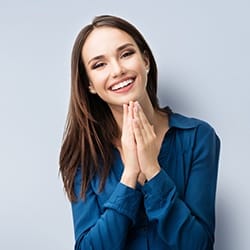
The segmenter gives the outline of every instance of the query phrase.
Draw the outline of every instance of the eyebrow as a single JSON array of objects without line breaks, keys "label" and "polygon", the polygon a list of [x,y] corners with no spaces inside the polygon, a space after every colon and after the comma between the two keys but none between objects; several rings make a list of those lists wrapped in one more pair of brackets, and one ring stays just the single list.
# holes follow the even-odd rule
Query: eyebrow
[{"label": "eyebrow", "polygon": [[[128,47],[132,47],[130,46],[134,47],[134,44],[130,43],[125,43],[127,44],[124,44],[120,46],[115,50],[118,51],[118,52]],[[97,60],[104,58],[104,55],[99,55],[94,57],[88,61],[88,66],[92,61]]]}]

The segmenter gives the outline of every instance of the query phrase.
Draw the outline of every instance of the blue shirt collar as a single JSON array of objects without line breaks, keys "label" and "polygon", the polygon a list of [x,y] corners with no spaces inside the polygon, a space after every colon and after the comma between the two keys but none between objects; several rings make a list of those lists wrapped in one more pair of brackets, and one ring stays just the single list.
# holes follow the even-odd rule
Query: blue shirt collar
[{"label": "blue shirt collar", "polygon": [[193,118],[189,118],[184,116],[177,113],[171,113],[169,116],[169,127],[172,128],[189,129],[197,127],[198,124],[200,123],[199,120]]}]

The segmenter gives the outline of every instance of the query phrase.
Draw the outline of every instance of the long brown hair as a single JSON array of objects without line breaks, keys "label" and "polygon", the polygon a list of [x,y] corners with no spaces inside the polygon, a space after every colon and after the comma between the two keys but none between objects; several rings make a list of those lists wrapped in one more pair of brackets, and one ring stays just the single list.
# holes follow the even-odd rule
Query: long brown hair
[{"label": "long brown hair", "polygon": [[156,93],[157,91],[157,66],[153,55],[147,43],[139,31],[132,25],[126,21],[118,17],[108,15],[96,16],[92,23],[84,27],[80,32],[77,37],[73,47],[71,62],[71,93],[68,113],[59,160],[61,174],[66,192],[70,200],[73,201],[77,198],[74,189],[74,181],[77,170],[81,168],[82,181],[81,192],[81,196],[83,197],[92,178],[95,174],[99,174],[101,179],[100,188],[104,186],[106,178],[111,167],[113,158],[112,142],[119,136],[118,127],[109,107],[98,95],[94,95],[90,93],[88,88],[89,82],[81,56],[82,48],[89,34],[96,28],[105,26],[117,28],[126,32],[134,39],[141,52],[147,54],[149,59],[150,70],[148,74],[147,92],[151,101],[152,105],[156,110],[160,110]]}]

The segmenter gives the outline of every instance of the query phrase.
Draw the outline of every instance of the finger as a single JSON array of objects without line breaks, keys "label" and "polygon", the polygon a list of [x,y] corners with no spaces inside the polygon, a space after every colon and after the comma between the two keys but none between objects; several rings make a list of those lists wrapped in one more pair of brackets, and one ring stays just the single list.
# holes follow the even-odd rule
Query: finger
[{"label": "finger", "polygon": [[136,119],[133,119],[133,129],[136,143],[138,146],[142,146],[144,143],[144,139],[145,135],[144,134],[143,129],[141,129],[140,123],[138,119],[134,118]]},{"label": "finger", "polygon": [[126,140],[128,140],[128,137],[131,138],[131,135],[133,131],[132,132],[132,128],[131,121],[129,121],[129,106],[127,104],[123,104],[123,120],[122,131],[122,135],[123,141]]},{"label": "finger", "polygon": [[122,128],[121,141],[123,145],[123,146],[128,145],[133,145],[135,142],[133,131],[131,116],[131,111],[128,104],[123,104],[123,123]]},{"label": "finger", "polygon": [[142,128],[143,130],[143,126],[139,115],[138,106],[136,105],[134,105],[133,112],[135,121],[136,120],[137,120],[137,124],[141,130]]},{"label": "finger", "polygon": [[152,125],[150,124],[139,103],[138,102],[136,103],[137,109],[137,113],[136,115],[139,120],[140,120],[141,128],[142,129],[144,130],[145,136],[152,136],[154,134],[154,130]]},{"label": "finger", "polygon": [[145,139],[143,139],[144,143],[147,136],[147,131],[145,131],[145,130],[140,117],[139,114],[138,108],[135,104],[133,111],[134,109],[134,114],[135,124],[140,131],[141,136]]},{"label": "finger", "polygon": [[130,135],[130,139],[132,139],[132,137],[134,141],[133,128],[133,124],[134,114],[133,108],[134,110],[134,102],[132,101],[131,100],[127,106],[128,110],[127,114],[127,118],[126,125],[124,129],[126,130],[125,133]]},{"label": "finger", "polygon": [[126,121],[127,123],[128,111],[128,105],[127,104],[123,104],[123,128],[124,128]]},{"label": "finger", "polygon": [[142,108],[138,102],[137,102],[136,106],[137,106],[138,113],[139,119],[140,119],[143,126],[145,126],[150,125],[146,116],[144,113]]},{"label": "finger", "polygon": [[134,106],[134,102],[132,101],[129,102],[128,112],[129,118],[132,119],[134,118],[134,113],[133,115],[134,111],[133,113]]}]

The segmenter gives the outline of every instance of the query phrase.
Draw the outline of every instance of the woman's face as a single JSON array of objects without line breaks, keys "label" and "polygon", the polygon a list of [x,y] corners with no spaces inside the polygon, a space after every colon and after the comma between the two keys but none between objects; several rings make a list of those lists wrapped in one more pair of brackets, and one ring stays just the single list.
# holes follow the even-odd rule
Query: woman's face
[{"label": "woman's face", "polygon": [[99,95],[110,107],[119,106],[132,100],[133,101],[137,100],[143,103],[143,99],[148,97],[146,89],[147,79],[147,72],[149,68],[149,61],[145,54],[142,54],[133,38],[125,32],[117,28],[105,27],[100,27],[94,29],[87,38],[82,49],[82,58],[89,79],[90,93]]}]

